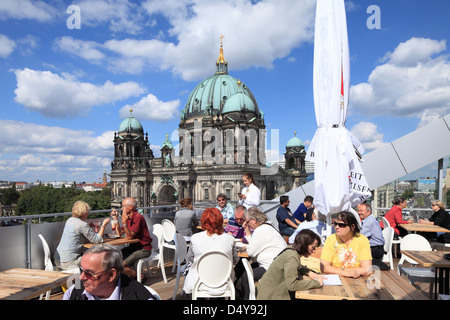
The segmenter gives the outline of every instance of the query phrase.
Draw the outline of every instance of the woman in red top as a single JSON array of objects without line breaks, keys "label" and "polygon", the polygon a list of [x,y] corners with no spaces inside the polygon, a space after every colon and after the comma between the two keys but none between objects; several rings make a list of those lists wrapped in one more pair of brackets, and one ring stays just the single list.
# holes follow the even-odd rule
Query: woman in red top
[{"label": "woman in red top", "polygon": [[395,237],[401,236],[402,237],[408,234],[406,230],[402,228],[398,229],[398,224],[408,224],[412,222],[413,221],[409,221],[403,220],[402,211],[402,209],[406,207],[407,204],[405,199],[400,196],[396,196],[393,201],[393,207],[386,213],[384,217],[389,221],[390,227],[393,227],[395,232]]}]

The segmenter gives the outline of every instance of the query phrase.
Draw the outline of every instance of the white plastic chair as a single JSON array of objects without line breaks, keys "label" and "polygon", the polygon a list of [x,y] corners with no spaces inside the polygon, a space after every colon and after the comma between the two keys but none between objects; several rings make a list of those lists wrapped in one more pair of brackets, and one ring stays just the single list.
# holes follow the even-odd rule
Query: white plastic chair
[{"label": "white plastic chair", "polygon": [[144,263],[146,264],[148,276],[151,277],[150,263],[154,261],[158,261],[158,266],[161,270],[164,282],[167,283],[167,279],[165,273],[164,260],[162,252],[163,248],[162,246],[163,240],[163,228],[161,224],[153,224],[153,232],[154,237],[151,237],[157,241],[152,241],[153,246],[151,255],[149,257],[140,259],[138,262],[136,269],[137,269],[137,279],[140,283],[141,281],[142,266]]},{"label": "white plastic chair", "polygon": [[252,268],[249,260],[245,258],[242,258],[241,260],[243,264],[247,274],[249,287],[249,300],[256,300],[256,290],[254,278],[253,274],[253,270]]},{"label": "white plastic chair", "polygon": [[155,290],[149,286],[145,286],[148,291],[154,296],[156,300],[161,300],[161,299],[160,295],[155,291],[157,290]]},{"label": "white plastic chair", "polygon": [[[51,257],[51,253],[48,244],[42,234],[38,235],[42,243],[43,248],[44,252],[44,266],[46,271],[55,271],[56,268],[58,271],[66,273],[78,273],[80,272],[79,268],[67,269],[63,269],[55,267],[52,262]],[[46,293],[45,300],[49,300],[51,292],[52,291],[47,291]],[[40,298],[42,301],[43,295],[41,293]]]},{"label": "white plastic chair", "polygon": [[382,262],[388,262],[390,265],[390,270],[394,270],[393,256],[392,253],[392,244],[394,233],[394,229],[391,227],[385,227],[382,231],[383,236],[385,241],[384,247],[384,251],[387,253],[383,256]]},{"label": "white plastic chair", "polygon": [[[404,268],[403,266],[404,260],[414,265],[418,264],[416,261],[410,258],[403,254],[399,262],[397,267],[399,275],[406,274],[410,282],[413,284],[416,282],[423,282],[430,283],[430,292],[432,292],[433,283],[435,282],[435,274],[432,268],[424,268],[412,267]],[[428,241],[423,236],[416,234],[409,234],[402,238],[402,242],[400,244],[400,250],[407,250],[431,251],[431,247]]]},{"label": "white plastic chair", "polygon": [[[394,249],[394,254],[397,258],[397,245],[400,245],[402,238],[403,237],[398,237],[398,239],[393,239],[392,242],[392,246]],[[383,229],[389,227],[391,227],[389,221],[384,217],[382,217],[383,225]]]},{"label": "white plastic chair", "polygon": [[[203,254],[198,260],[197,265],[198,278],[192,290],[192,299],[195,300],[200,297],[208,297],[213,298],[226,297],[230,297],[231,300],[235,300],[235,289],[231,278],[232,266],[233,268],[232,262],[227,254],[219,251],[211,251]],[[213,295],[203,289],[203,285],[212,290],[226,287],[223,293],[219,295]]]},{"label": "white plastic chair", "polygon": [[[177,291],[178,291],[179,283],[181,275],[185,270],[188,264],[187,265],[187,243],[184,236],[179,233],[176,233],[174,239],[176,248],[177,256],[177,269],[176,282],[174,290],[173,299],[174,300],[176,299]],[[184,262],[186,262],[183,266],[182,263]]]},{"label": "white plastic chair", "polygon": [[162,245],[164,249],[165,248],[166,248],[174,250],[174,257],[172,271],[173,272],[175,271],[176,261],[176,253],[177,255],[176,248],[174,242],[174,240],[176,232],[176,228],[174,224],[169,220],[165,219],[162,221],[163,231],[163,236],[164,240]]}]

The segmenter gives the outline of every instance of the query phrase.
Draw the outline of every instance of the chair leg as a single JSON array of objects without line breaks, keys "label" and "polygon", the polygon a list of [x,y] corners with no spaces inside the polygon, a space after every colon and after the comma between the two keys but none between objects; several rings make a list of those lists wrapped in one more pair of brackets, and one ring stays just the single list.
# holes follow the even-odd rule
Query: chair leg
[{"label": "chair leg", "polygon": [[141,282],[141,275],[142,265],[144,261],[143,260],[139,260],[139,261],[136,268],[137,270],[136,269],[137,273],[137,281],[140,282]]},{"label": "chair leg", "polygon": [[176,253],[177,253],[175,249],[174,254],[174,258],[173,262],[172,273],[175,272],[175,268],[177,263],[177,257]]},{"label": "chair leg", "polygon": [[389,252],[389,257],[390,269],[393,270],[394,270],[394,265],[392,252]]},{"label": "chair leg", "polygon": [[164,258],[162,253],[163,251],[163,247],[161,251],[160,249],[160,254],[159,258],[160,257],[159,261],[160,267],[163,277],[164,282],[167,283],[167,277],[166,279],[165,269]]},{"label": "chair leg", "polygon": [[151,269],[150,265],[150,261],[146,261],[146,264],[148,276],[150,278],[151,276],[151,272],[150,268]]},{"label": "chair leg", "polygon": [[181,274],[180,270],[180,266],[178,266],[177,273],[175,288],[174,289],[173,300],[176,300],[176,297],[179,285],[179,282]]}]

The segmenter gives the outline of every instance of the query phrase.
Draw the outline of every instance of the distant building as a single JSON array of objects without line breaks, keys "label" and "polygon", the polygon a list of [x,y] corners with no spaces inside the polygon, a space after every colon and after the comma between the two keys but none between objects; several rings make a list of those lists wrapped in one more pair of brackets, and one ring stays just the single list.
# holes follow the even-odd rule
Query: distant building
[{"label": "distant building", "polygon": [[155,159],[148,137],[139,121],[134,118],[130,109],[130,116],[121,123],[118,131],[114,135],[114,159],[111,164],[112,206],[119,206],[122,199],[126,197],[136,197],[139,206],[172,204],[185,197],[190,197],[196,202],[215,202],[218,194],[223,193],[231,200],[238,200],[237,194],[243,188],[242,177],[245,172],[250,172],[254,175],[256,184],[261,190],[262,199],[271,199],[293,188],[305,183],[306,176],[304,159],[305,155],[303,142],[295,136],[287,143],[284,169],[277,164],[266,166],[265,144],[266,140],[265,120],[264,115],[251,91],[244,83],[228,74],[228,63],[224,58],[222,44],[216,65],[216,73],[198,84],[191,93],[181,114],[178,130],[178,145],[174,147],[167,133],[161,149],[161,157]]},{"label": "distant building", "polygon": [[420,178],[422,179],[418,179],[417,187],[417,191],[428,192],[434,192],[436,189],[436,179],[434,178]]}]

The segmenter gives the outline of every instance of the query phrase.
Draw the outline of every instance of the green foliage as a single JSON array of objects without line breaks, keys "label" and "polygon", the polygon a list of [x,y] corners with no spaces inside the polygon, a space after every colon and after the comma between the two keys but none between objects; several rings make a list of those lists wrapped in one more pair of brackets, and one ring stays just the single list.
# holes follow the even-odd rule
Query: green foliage
[{"label": "green foliage", "polygon": [[414,198],[414,190],[412,189],[407,189],[409,190],[405,190],[402,195],[403,198],[405,199],[409,199]]},{"label": "green foliage", "polygon": [[[110,189],[106,188],[101,191],[87,192],[83,190],[78,190],[74,188],[55,188],[51,186],[42,186],[42,185],[35,188],[25,190],[22,194],[17,203],[16,211],[18,215],[29,215],[70,212],[74,203],[79,200],[84,201],[90,205],[91,211],[96,210],[104,210],[110,208]],[[94,218],[106,215],[93,213],[88,216]],[[50,220],[54,221],[61,221],[69,217],[60,217]]]},{"label": "green foliage", "polygon": [[9,206],[13,204],[17,203],[18,200],[20,196],[20,193],[13,187],[9,188],[0,190],[3,195],[1,201],[3,205]]}]

